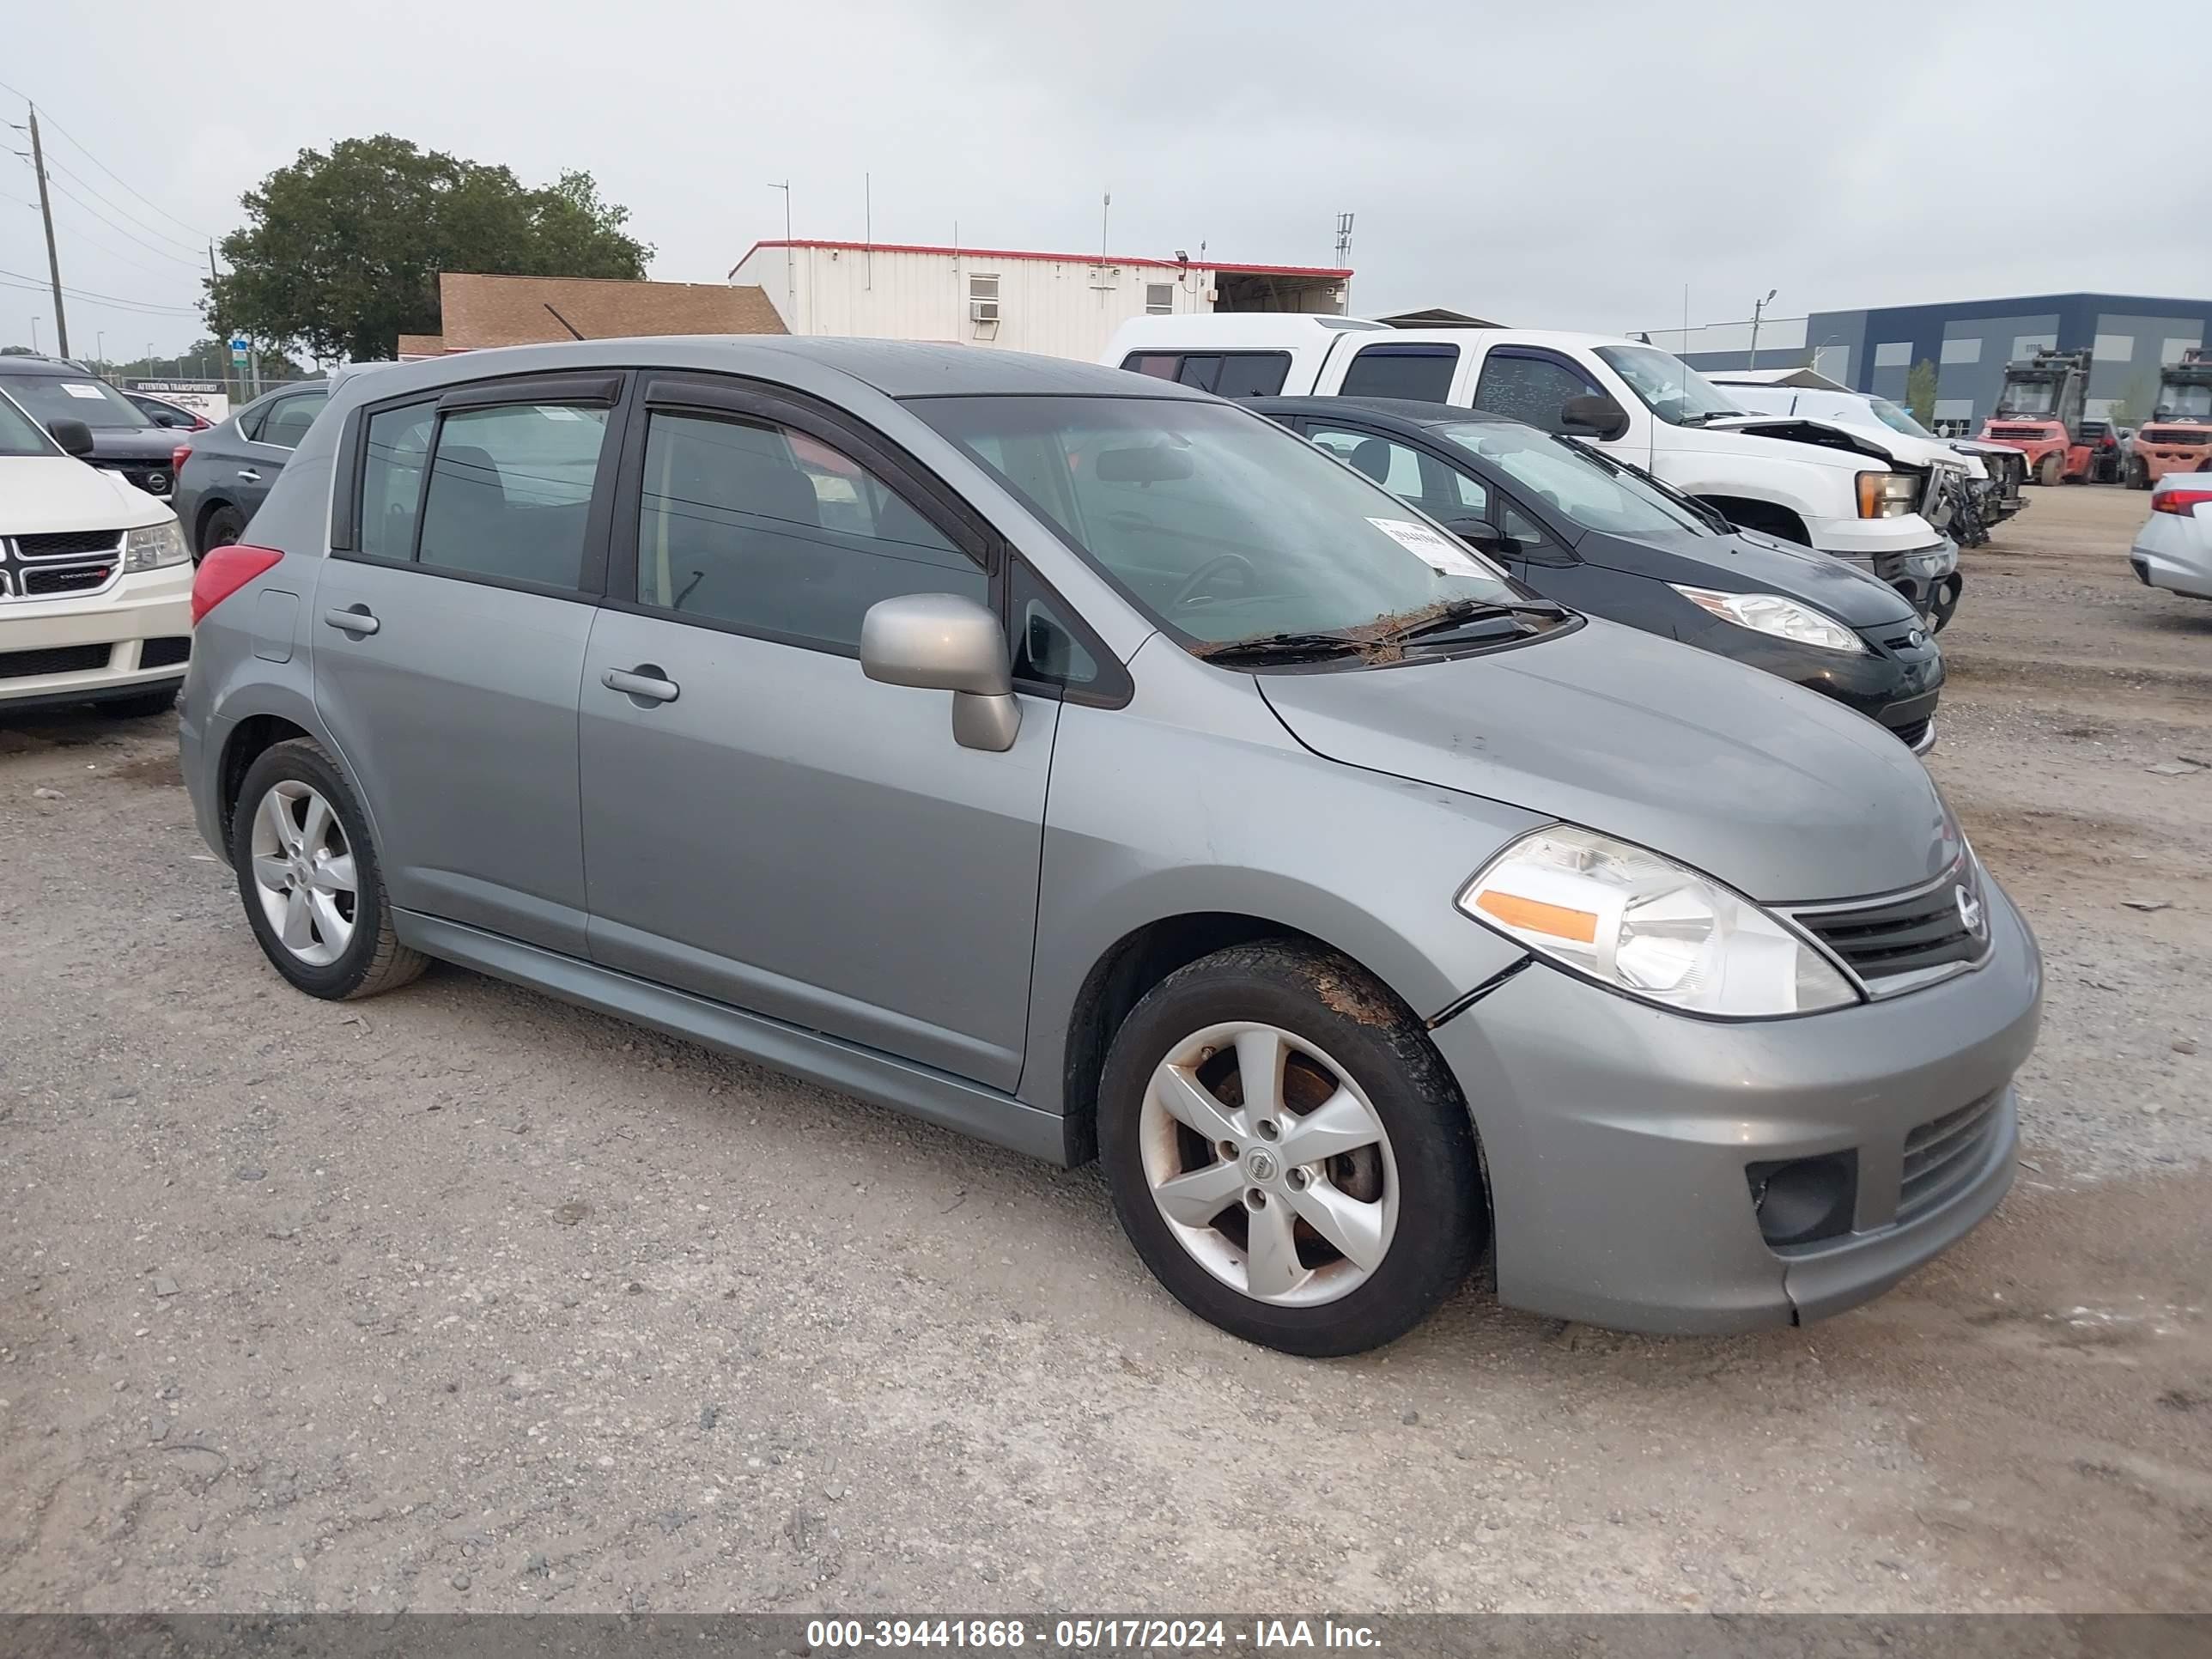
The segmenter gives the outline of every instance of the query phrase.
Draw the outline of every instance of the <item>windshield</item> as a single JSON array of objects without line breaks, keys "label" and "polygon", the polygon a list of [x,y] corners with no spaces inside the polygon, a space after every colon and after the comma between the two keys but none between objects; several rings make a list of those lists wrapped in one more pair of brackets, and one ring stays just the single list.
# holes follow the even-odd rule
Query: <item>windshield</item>
[{"label": "windshield", "polygon": [[1907,409],[1887,399],[1876,398],[1867,400],[1872,413],[1886,427],[1908,435],[1932,439],[1937,436],[1920,422]]},{"label": "windshield", "polygon": [[145,428],[153,423],[115,389],[89,376],[36,374],[9,376],[6,388],[37,420],[46,424],[58,418],[74,418],[94,428]]},{"label": "windshield", "polygon": [[1589,453],[1518,424],[1498,422],[1455,422],[1436,428],[1454,443],[1496,465],[1518,485],[1581,527],[1631,537],[1655,533],[1711,533],[1705,526],[1638,479]]},{"label": "windshield", "polygon": [[2028,416],[2049,415],[2053,408],[2054,384],[2047,380],[2009,383],[2002,389],[1998,406],[1998,414]]},{"label": "windshield", "polygon": [[1523,596],[1492,566],[1379,487],[1271,422],[1224,404],[1162,398],[1027,397],[917,398],[906,406],[988,468],[1162,625],[1199,647],[1283,634],[1334,632],[1412,615],[1451,601],[1517,605]]},{"label": "windshield", "polygon": [[58,450],[41,428],[4,395],[0,395],[0,457],[52,457]]},{"label": "windshield", "polygon": [[2212,385],[2175,386],[2168,385],[2160,393],[2154,418],[2163,420],[2212,420]]},{"label": "windshield", "polygon": [[1656,417],[1673,424],[1695,424],[1718,416],[1744,413],[1728,396],[1674,356],[1649,346],[1597,346],[1596,354],[1620,374]]}]

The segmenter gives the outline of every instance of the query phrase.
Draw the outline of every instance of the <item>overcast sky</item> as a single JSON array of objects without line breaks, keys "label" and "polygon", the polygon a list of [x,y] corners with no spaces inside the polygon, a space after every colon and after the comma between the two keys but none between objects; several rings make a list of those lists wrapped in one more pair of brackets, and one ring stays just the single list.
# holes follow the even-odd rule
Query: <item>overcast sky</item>
[{"label": "overcast sky", "polygon": [[[1242,262],[1329,264],[1335,214],[1354,211],[1355,312],[1443,304],[1514,324],[1622,331],[1679,323],[1738,319],[1771,286],[1774,313],[2082,289],[2189,297],[2212,289],[2212,171],[2147,148],[2157,112],[2201,111],[2203,93],[2160,82],[2154,41],[2132,27],[2084,27],[2079,5],[1893,6],[1322,3],[999,4],[976,0],[684,4],[665,0],[459,0],[419,4],[118,7],[0,0],[0,79],[40,105],[57,197],[65,285],[167,312],[72,300],[74,349],[118,359],[194,340],[205,240],[240,224],[239,194],[303,149],[386,131],[546,183],[564,168],[588,169],[656,250],[655,278],[719,282],[754,240],[782,235],[786,177],[799,237],[860,238],[865,173],[872,173],[876,239],[1020,248],[1094,250],[1109,187],[1113,252],[1165,256],[1179,247]],[[55,343],[48,296],[9,284],[46,270],[28,164],[0,154],[0,343]],[[21,97],[0,90],[5,119],[23,120]]]}]

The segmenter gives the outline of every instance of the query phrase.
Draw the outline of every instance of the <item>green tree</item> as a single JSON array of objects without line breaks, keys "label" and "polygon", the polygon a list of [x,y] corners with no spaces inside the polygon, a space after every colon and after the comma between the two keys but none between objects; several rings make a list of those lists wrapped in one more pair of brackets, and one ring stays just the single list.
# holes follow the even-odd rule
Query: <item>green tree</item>
[{"label": "green tree", "polygon": [[216,333],[241,332],[259,340],[302,348],[318,358],[389,359],[401,334],[441,332],[437,277],[441,271],[641,278],[653,249],[623,233],[629,210],[603,199],[590,173],[568,171],[549,186],[526,188],[507,167],[482,165],[385,134],[337,143],[325,154],[309,149],[240,198],[249,222],[220,244],[231,270],[210,283],[204,309]]},{"label": "green tree", "polygon": [[2134,376],[2121,396],[2113,402],[2109,416],[2116,425],[2138,426],[2149,417],[2154,410],[2159,388],[2160,377],[2154,371],[2142,370]]},{"label": "green tree", "polygon": [[1911,368],[1907,377],[1905,403],[1915,418],[1924,427],[1932,424],[1938,386],[1938,373],[1935,362],[1923,359]]}]

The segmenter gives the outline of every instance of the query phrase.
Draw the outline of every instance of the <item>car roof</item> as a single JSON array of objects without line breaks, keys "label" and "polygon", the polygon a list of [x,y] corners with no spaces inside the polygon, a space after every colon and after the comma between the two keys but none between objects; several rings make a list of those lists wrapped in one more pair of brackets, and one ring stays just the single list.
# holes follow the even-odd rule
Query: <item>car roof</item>
[{"label": "car roof", "polygon": [[1417,400],[1352,397],[1276,397],[1239,400],[1265,414],[1344,415],[1349,410],[1382,416],[1405,425],[1428,427],[1468,422],[1517,425],[1509,417],[1487,411],[1444,404]]},{"label": "car roof", "polygon": [[0,371],[12,374],[99,379],[97,373],[71,361],[36,354],[12,353],[0,356]]},{"label": "car roof", "polygon": [[343,389],[371,400],[495,376],[586,368],[642,367],[774,376],[780,362],[795,359],[840,374],[890,398],[997,395],[1063,395],[1207,400],[1210,394],[1161,380],[1066,359],[963,344],[877,339],[771,336],[673,336],[599,340],[475,350],[379,368],[376,374],[347,377]]}]

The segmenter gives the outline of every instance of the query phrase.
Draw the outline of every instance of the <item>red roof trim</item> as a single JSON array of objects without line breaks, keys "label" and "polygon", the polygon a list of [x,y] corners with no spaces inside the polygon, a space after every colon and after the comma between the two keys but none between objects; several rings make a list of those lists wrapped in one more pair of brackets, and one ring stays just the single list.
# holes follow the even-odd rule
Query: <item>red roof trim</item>
[{"label": "red roof trim", "polygon": [[729,274],[733,275],[752,254],[766,248],[809,248],[842,251],[962,256],[995,259],[1017,259],[1094,264],[1103,264],[1167,270],[1201,269],[1220,272],[1301,276],[1343,280],[1354,275],[1351,269],[1231,263],[1209,259],[1183,263],[1141,256],[1104,256],[1096,253],[1070,253],[961,246],[901,245],[803,239],[777,240],[757,241]]}]

